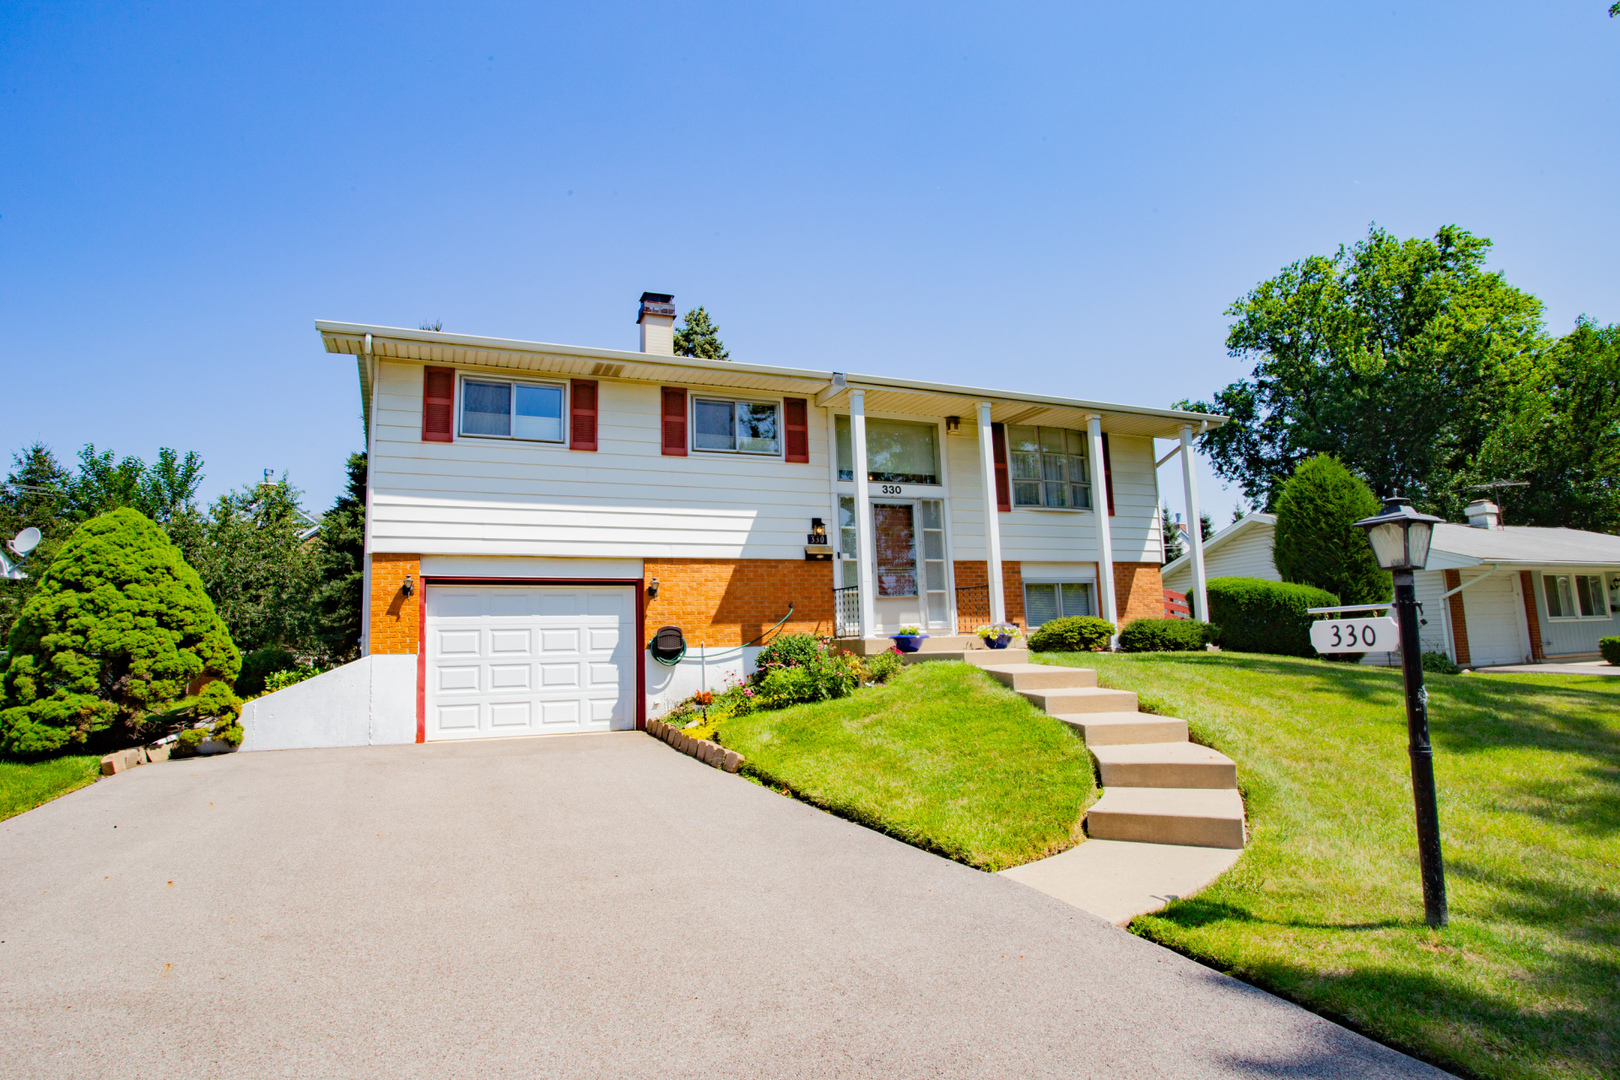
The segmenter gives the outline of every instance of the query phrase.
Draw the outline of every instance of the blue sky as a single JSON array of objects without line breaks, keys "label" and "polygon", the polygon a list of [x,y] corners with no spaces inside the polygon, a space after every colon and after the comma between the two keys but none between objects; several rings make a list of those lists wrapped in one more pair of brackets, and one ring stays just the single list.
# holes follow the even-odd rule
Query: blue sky
[{"label": "blue sky", "polygon": [[[1226,305],[1285,264],[1363,237],[1370,222],[1409,236],[1452,222],[1495,240],[1492,265],[1546,302],[1549,326],[1564,331],[1580,313],[1620,322],[1613,260],[1620,247],[1616,99],[1620,30],[1601,0],[1489,3],[637,5],[27,4],[0,2],[0,430],[6,452],[41,438],[65,457],[86,441],[148,458],[163,444],[204,455],[209,498],[271,469],[287,472],[321,510],[340,489],[344,456],[362,444],[354,366],[322,352],[312,320],[330,318],[580,344],[635,348],[635,299],[648,288],[709,308],[737,359],[929,378],[1156,406],[1209,394],[1247,371],[1223,349]],[[1203,468],[1205,506],[1225,522],[1237,497]],[[1180,478],[1167,465],[1162,487],[1179,509]]]}]

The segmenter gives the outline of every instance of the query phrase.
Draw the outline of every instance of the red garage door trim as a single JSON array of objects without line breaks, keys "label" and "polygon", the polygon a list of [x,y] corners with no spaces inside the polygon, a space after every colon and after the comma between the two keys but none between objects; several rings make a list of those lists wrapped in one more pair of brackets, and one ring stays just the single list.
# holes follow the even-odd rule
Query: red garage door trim
[{"label": "red garage door trim", "polygon": [[636,638],[636,689],[635,716],[637,730],[645,730],[645,659],[641,654],[643,650],[645,611],[645,598],[642,579],[536,578],[435,577],[421,577],[422,594],[418,607],[418,652],[416,702],[416,743],[425,743],[426,729],[425,693],[427,672],[426,619],[428,590],[434,586],[620,586],[634,589],[636,598],[635,628]]}]

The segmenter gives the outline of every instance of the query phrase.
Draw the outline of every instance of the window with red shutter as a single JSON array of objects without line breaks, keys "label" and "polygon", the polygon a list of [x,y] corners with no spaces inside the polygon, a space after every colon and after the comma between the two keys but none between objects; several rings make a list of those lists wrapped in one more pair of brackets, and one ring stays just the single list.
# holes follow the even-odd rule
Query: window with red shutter
[{"label": "window with red shutter", "polygon": [[422,441],[453,442],[455,379],[454,368],[428,367],[424,371],[422,430]]},{"label": "window with red shutter", "polygon": [[1101,436],[1104,464],[1106,497],[1109,516],[1115,516],[1115,502],[1112,482],[1111,463],[1108,435],[1104,432]]},{"label": "window with red shutter", "polygon": [[686,393],[685,389],[664,387],[662,391],[662,453],[667,456],[686,456],[688,452]]},{"label": "window with red shutter", "polygon": [[570,450],[597,451],[598,425],[598,383],[593,380],[570,380]]},{"label": "window with red shutter", "polygon": [[784,411],[785,457],[786,462],[808,463],[810,459],[809,452],[808,421],[808,404],[806,399],[794,398],[785,398],[783,402]]},{"label": "window with red shutter", "polygon": [[998,510],[1009,513],[1012,508],[1005,425],[1000,423],[991,423],[996,491]]}]

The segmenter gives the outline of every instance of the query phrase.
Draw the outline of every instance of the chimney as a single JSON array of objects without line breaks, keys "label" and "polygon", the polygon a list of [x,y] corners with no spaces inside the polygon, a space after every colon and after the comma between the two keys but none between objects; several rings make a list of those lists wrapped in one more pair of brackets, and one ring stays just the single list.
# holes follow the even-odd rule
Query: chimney
[{"label": "chimney", "polygon": [[672,295],[644,292],[641,297],[638,318],[640,329],[640,352],[664,355],[674,355],[673,327],[676,316]]},{"label": "chimney", "polygon": [[1495,503],[1487,499],[1478,499],[1467,505],[1465,512],[1471,527],[1489,530],[1497,530],[1501,529],[1500,509]]}]

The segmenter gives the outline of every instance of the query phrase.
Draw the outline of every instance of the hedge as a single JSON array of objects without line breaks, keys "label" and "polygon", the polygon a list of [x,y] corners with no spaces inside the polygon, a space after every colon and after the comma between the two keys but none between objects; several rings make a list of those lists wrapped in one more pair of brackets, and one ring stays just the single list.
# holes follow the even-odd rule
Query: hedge
[{"label": "hedge", "polygon": [[1193,619],[1173,618],[1138,618],[1126,626],[1119,636],[1119,644],[1122,651],[1139,652],[1202,651],[1213,638],[1213,628],[1209,623]]},{"label": "hedge", "polygon": [[1238,577],[1222,577],[1207,582],[1211,620],[1218,628],[1219,642],[1223,650],[1298,656],[1316,656],[1309,639],[1309,628],[1316,618],[1306,613],[1307,608],[1335,606],[1340,602],[1334,594],[1312,586]]},{"label": "hedge", "polygon": [[1620,636],[1608,636],[1600,639],[1600,651],[1604,659],[1611,665],[1620,665]]},{"label": "hedge", "polygon": [[1027,637],[1028,649],[1038,652],[1064,652],[1099,651],[1106,648],[1115,631],[1115,625],[1107,620],[1093,617],[1078,616],[1049,620]]}]

